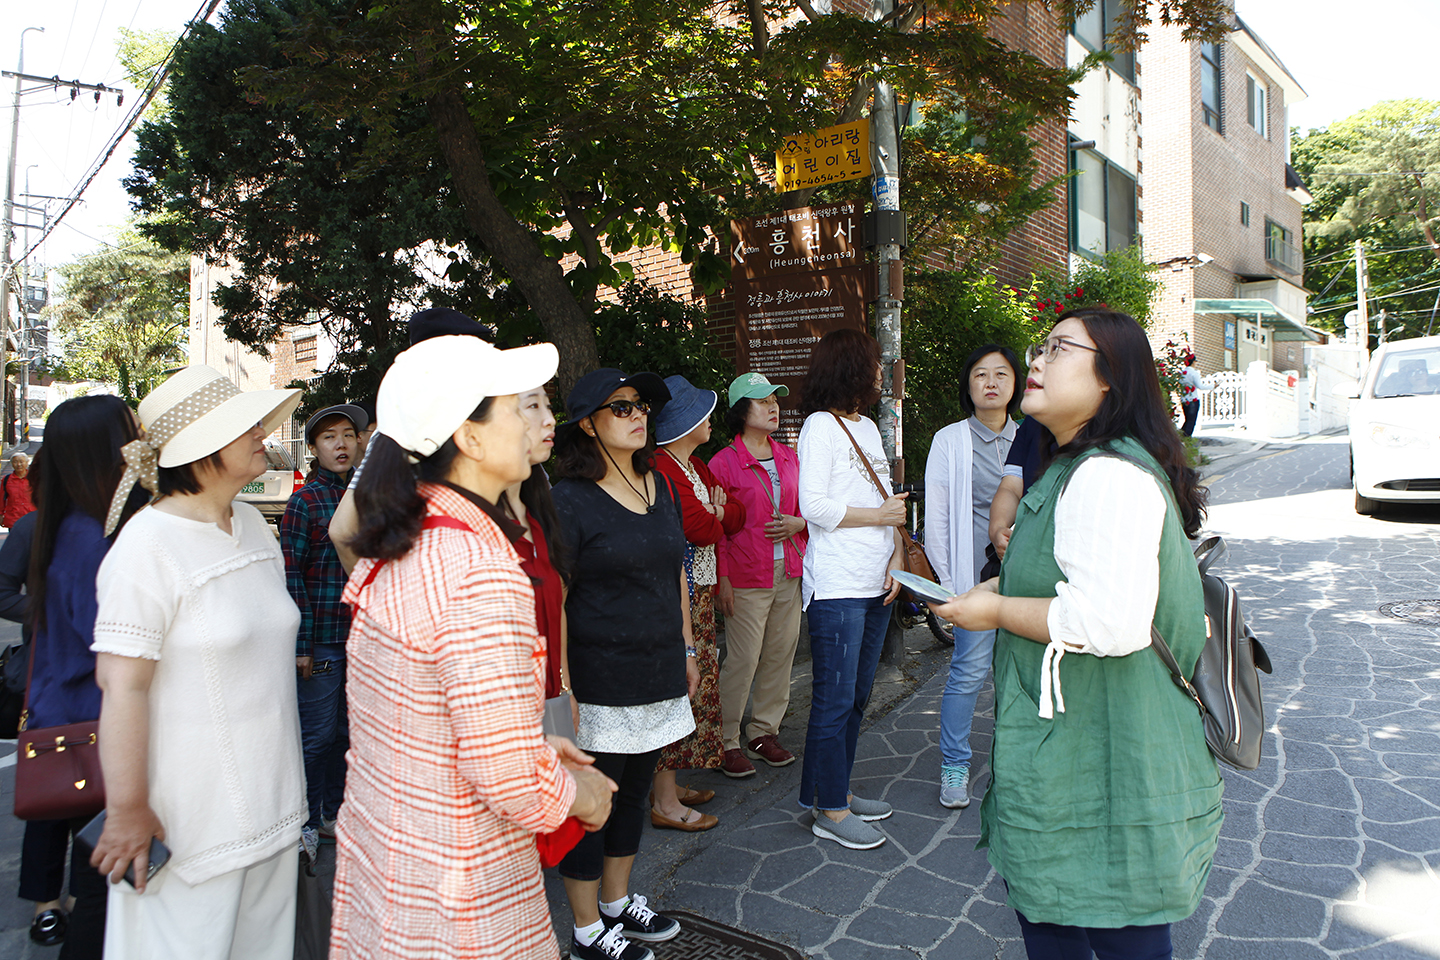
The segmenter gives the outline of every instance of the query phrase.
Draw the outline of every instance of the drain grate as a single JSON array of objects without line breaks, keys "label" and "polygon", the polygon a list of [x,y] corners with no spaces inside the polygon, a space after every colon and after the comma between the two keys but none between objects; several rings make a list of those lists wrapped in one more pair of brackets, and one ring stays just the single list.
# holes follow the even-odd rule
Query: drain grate
[{"label": "drain grate", "polygon": [[1440,626],[1440,599],[1422,599],[1406,601],[1387,602],[1380,605],[1379,612],[1384,615],[1398,619],[1427,625]]},{"label": "drain grate", "polygon": [[675,939],[655,946],[656,955],[667,960],[803,960],[802,955],[792,948],[741,930],[681,910],[666,910],[665,915],[681,921],[681,931]]}]

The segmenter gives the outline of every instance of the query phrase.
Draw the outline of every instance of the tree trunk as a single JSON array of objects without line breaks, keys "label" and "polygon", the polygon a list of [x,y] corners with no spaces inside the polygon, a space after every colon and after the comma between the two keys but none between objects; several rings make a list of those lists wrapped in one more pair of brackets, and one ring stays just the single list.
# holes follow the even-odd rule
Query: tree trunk
[{"label": "tree trunk", "polygon": [[579,377],[599,366],[593,319],[576,300],[558,263],[545,256],[527,229],[504,208],[489,184],[484,152],[459,89],[448,84],[429,98],[428,107],[443,155],[464,207],[467,225],[505,269],[536,314],[560,355],[556,396],[562,400]]}]

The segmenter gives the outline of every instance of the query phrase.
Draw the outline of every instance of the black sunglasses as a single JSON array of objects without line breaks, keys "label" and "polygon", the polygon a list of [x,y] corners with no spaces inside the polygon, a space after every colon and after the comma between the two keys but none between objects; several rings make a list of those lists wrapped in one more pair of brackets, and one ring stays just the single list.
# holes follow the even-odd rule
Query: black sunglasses
[{"label": "black sunglasses", "polygon": [[601,406],[609,409],[615,417],[623,419],[631,417],[633,412],[637,410],[643,415],[648,415],[652,406],[648,401],[642,401],[617,400]]}]

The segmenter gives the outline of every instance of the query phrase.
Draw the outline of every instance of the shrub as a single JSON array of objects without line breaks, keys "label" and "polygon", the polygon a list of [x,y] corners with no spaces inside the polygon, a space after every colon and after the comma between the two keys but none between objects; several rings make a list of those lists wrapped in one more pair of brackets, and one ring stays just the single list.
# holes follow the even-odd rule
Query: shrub
[{"label": "shrub", "polygon": [[901,318],[907,401],[903,409],[903,445],[907,463],[906,480],[921,479],[933,436],[939,429],[966,416],[959,400],[965,385],[957,382],[966,358],[975,349],[989,342],[1010,346],[1020,357],[1043,329],[1032,320],[1028,295],[1002,285],[992,276],[942,271],[921,271],[907,277],[905,307]]}]

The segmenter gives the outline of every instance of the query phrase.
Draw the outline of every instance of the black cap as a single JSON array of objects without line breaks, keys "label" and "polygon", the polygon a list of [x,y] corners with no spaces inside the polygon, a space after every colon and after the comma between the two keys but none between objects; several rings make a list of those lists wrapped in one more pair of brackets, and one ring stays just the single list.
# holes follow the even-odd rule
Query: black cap
[{"label": "black cap", "polygon": [[495,333],[490,327],[472,319],[460,312],[450,308],[434,307],[415,313],[408,322],[410,346],[435,337],[450,335],[476,336],[489,343],[495,343]]},{"label": "black cap", "polygon": [[650,403],[652,417],[670,399],[671,395],[663,380],[656,373],[646,372],[629,375],[617,368],[600,368],[584,375],[575,384],[568,396],[566,404],[567,422],[561,427],[572,426],[599,410],[610,396],[620,388],[627,386],[634,388],[641,399]]},{"label": "black cap", "polygon": [[304,430],[304,438],[308,445],[314,445],[314,438],[313,434],[323,420],[334,415],[340,415],[351,421],[357,434],[363,431],[370,424],[369,415],[361,406],[349,404],[340,404],[325,408],[315,413],[307,420]]}]

